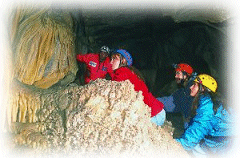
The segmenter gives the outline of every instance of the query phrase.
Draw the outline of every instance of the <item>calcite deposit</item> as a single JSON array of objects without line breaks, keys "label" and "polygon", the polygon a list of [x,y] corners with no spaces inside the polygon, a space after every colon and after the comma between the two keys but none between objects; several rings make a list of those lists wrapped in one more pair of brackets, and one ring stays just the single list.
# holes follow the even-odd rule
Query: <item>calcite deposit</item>
[{"label": "calcite deposit", "polygon": [[70,82],[74,80],[77,70],[77,65],[75,57],[74,46],[74,42],[75,40],[73,32],[73,23],[72,18],[69,12],[65,12],[61,10],[55,10],[48,7],[39,9],[40,8],[28,8],[21,6],[16,9],[12,23],[11,42],[13,54],[14,70],[14,77],[23,83],[45,89],[50,87],[58,82],[65,77],[71,78]]},{"label": "calcite deposit", "polygon": [[118,155],[131,157],[135,156],[150,157],[158,157],[162,156],[169,157],[178,156],[189,157],[186,152],[172,137],[173,130],[170,122],[166,122],[163,127],[159,127],[150,122],[150,108],[143,101],[142,91],[136,92],[133,85],[128,81],[118,82],[102,79],[98,79],[84,86],[80,86],[74,82],[78,68],[76,62],[74,48],[73,20],[69,12],[47,8],[20,8],[16,9],[13,20],[11,38],[13,65],[13,77],[10,89],[9,105],[7,105],[7,117],[6,125],[10,135],[8,143],[13,151],[23,153],[24,157],[40,155],[45,155],[59,154],[62,156],[71,156],[76,154],[82,156],[96,155],[101,156]]},{"label": "calcite deposit", "polygon": [[[18,83],[18,87],[14,89],[15,92],[12,98],[11,111],[8,113],[11,114],[10,132],[14,134],[12,138],[16,145],[28,147],[43,153],[50,152],[69,154],[73,153],[83,155],[96,154],[104,156],[111,154],[125,154],[145,156],[153,154],[170,156],[179,155],[188,156],[184,149],[178,143],[174,141],[171,135],[170,125],[166,125],[161,128],[150,122],[150,109],[143,101],[142,91],[136,92],[133,86],[129,81],[119,82],[99,79],[84,86],[78,86],[74,84],[64,87],[60,87],[55,89],[43,90],[32,90],[31,87],[27,88]],[[33,104],[31,100],[35,100],[37,104]],[[17,98],[16,96],[22,96]]]}]

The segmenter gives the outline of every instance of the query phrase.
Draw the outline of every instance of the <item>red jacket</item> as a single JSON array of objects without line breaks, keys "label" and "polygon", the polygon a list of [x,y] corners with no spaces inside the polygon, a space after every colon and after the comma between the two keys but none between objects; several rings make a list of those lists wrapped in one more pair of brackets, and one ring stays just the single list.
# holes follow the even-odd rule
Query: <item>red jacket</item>
[{"label": "red jacket", "polygon": [[144,103],[148,105],[151,109],[151,117],[152,117],[158,114],[162,110],[164,106],[162,102],[158,101],[149,91],[145,83],[133,72],[128,68],[126,67],[121,67],[117,69],[112,77],[112,80],[117,81],[123,81],[128,79],[134,86],[135,91],[142,91],[142,93],[144,97]]},{"label": "red jacket", "polygon": [[86,64],[87,66],[87,71],[89,71],[85,73],[85,82],[86,84],[90,82],[92,80],[96,80],[98,78],[105,78],[107,73],[109,73],[111,75],[113,72],[112,67],[110,63],[110,59],[108,56],[104,61],[100,63],[99,58],[99,54],[98,54],[91,53],[82,55],[78,54],[76,58],[77,58],[77,60]]}]

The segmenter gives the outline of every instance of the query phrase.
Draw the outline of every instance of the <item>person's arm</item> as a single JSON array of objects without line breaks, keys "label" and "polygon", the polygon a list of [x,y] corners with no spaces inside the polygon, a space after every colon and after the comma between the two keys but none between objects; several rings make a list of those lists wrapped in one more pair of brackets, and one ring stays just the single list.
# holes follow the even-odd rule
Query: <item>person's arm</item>
[{"label": "person's arm", "polygon": [[112,74],[112,77],[111,75],[113,81],[123,81],[129,79],[129,75],[127,73],[127,67],[126,69],[124,68],[118,68],[120,69],[116,70],[114,74]]},{"label": "person's arm", "polygon": [[77,61],[86,63],[88,60],[90,56],[90,54],[77,54],[76,57]]},{"label": "person's arm", "polygon": [[114,75],[114,71],[112,69],[112,64],[109,63],[108,65],[107,72],[111,78],[112,79]]},{"label": "person's arm", "polygon": [[151,117],[155,116],[156,115],[160,112],[161,112],[164,107],[164,104],[160,101],[155,98],[152,94],[151,92],[147,91],[143,94],[144,96],[144,100],[143,100],[145,104],[147,104],[151,109]]},{"label": "person's arm", "polygon": [[187,129],[181,138],[177,139],[177,141],[181,143],[183,147],[187,150],[192,150],[209,132],[212,128],[211,122],[213,118],[213,104],[210,97],[207,97],[200,101],[200,106],[198,107],[196,116],[193,118],[193,122],[191,126]]}]

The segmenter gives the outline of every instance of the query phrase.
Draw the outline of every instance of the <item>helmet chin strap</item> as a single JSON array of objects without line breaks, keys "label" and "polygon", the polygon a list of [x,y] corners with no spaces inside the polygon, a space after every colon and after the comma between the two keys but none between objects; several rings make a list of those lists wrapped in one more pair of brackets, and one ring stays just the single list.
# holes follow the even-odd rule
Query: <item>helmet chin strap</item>
[{"label": "helmet chin strap", "polygon": [[199,84],[199,91],[201,92],[205,91],[204,90],[201,79],[199,77],[195,78],[198,80]]},{"label": "helmet chin strap", "polygon": [[203,85],[201,84],[199,84],[199,90],[201,94],[204,90]]}]

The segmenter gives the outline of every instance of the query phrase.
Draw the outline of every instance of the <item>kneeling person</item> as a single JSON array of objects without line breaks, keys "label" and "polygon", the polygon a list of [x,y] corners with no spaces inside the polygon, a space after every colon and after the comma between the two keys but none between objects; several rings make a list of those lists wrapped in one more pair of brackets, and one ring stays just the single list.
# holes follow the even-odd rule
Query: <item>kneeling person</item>
[{"label": "kneeling person", "polygon": [[112,68],[114,72],[112,76],[112,80],[117,81],[122,81],[129,80],[134,86],[135,91],[142,91],[142,92],[144,99],[144,103],[148,105],[151,109],[151,121],[156,124],[160,126],[164,123],[166,115],[165,110],[162,108],[164,107],[163,103],[157,100],[149,91],[146,85],[139,75],[134,70],[132,66],[132,62],[133,62],[132,58],[129,52],[123,49],[119,49],[112,55],[111,60]]}]

